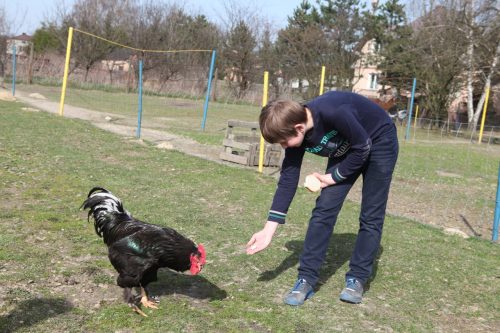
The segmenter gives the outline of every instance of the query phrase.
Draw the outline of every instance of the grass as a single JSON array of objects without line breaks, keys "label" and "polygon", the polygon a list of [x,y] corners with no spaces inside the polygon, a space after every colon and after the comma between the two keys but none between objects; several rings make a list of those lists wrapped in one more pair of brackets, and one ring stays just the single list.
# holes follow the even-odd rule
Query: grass
[{"label": "grass", "polygon": [[[400,157],[396,168],[389,205],[389,211],[396,215],[418,220],[424,223],[442,227],[458,229],[470,235],[491,239],[500,152],[497,145],[482,144],[478,145],[462,138],[444,135],[438,131],[418,130],[414,138],[405,141],[406,127],[401,125],[398,130],[401,140]],[[250,105],[238,105],[221,102],[210,102],[205,130],[200,130],[203,111],[203,101],[153,96],[143,96],[142,127],[157,129],[193,139],[199,143],[220,146],[225,134],[228,119],[254,121],[258,118],[259,107]],[[112,113],[114,123],[135,128],[137,124],[137,95],[99,90],[86,90],[70,88],[66,95],[66,104]],[[60,96],[60,88],[56,86],[20,85],[20,89],[30,92],[40,92],[53,101],[58,101]],[[325,163],[324,159],[307,154],[303,173],[323,170]],[[360,197],[359,185],[349,198],[359,203]]]},{"label": "grass", "polygon": [[[500,151],[497,145],[482,144],[478,145],[462,138],[443,135],[438,131],[418,129],[414,139],[405,140],[406,126],[400,126],[398,130],[401,143],[400,155],[392,187],[389,211],[395,214],[445,228],[454,228],[475,236],[491,238]],[[223,140],[228,119],[254,121],[258,118],[259,107],[250,105],[237,105],[220,102],[210,102],[205,130],[200,130],[203,106],[203,101],[153,96],[144,96],[144,106],[142,116],[142,127],[162,130],[193,139],[200,143],[219,146]],[[96,90],[68,89],[66,96],[66,104],[112,113],[114,122],[120,125],[137,126],[137,95]],[[34,85],[26,86],[20,85],[20,88],[29,92],[40,92],[53,101],[58,101],[60,96],[60,87]],[[305,172],[322,170],[325,164],[325,160],[306,153]],[[349,197],[355,201],[360,201],[359,188]]]},{"label": "grass", "polygon": [[[288,223],[280,228],[270,248],[256,256],[246,256],[242,248],[253,232],[261,228],[275,188],[275,179],[257,174],[253,171],[228,167],[172,151],[165,151],[102,131],[83,121],[71,120],[48,114],[22,111],[20,103],[0,102],[0,193],[2,198],[0,210],[0,332],[221,332],[353,332],[368,331],[427,332],[431,331],[490,332],[500,329],[498,269],[499,246],[477,238],[466,239],[445,235],[438,229],[395,216],[387,216],[382,245],[373,278],[363,304],[356,306],[341,303],[338,299],[355,238],[359,206],[353,202],[346,202],[332,238],[326,262],[321,273],[320,291],[301,308],[284,307],[281,298],[295,281],[297,264],[308,220],[315,198],[302,189],[298,192],[290,210]],[[162,270],[158,283],[152,284],[152,292],[161,297],[160,310],[148,312],[148,319],[136,315],[121,301],[121,292],[114,282],[116,275],[107,259],[105,247],[86,220],[86,214],[78,209],[90,188],[98,185],[106,187],[122,198],[127,209],[138,218],[161,225],[171,226],[198,242],[204,243],[208,253],[208,263],[201,275],[189,278]],[[418,177],[425,173],[416,164],[409,176]],[[401,168],[398,177],[405,177],[406,168]]]}]

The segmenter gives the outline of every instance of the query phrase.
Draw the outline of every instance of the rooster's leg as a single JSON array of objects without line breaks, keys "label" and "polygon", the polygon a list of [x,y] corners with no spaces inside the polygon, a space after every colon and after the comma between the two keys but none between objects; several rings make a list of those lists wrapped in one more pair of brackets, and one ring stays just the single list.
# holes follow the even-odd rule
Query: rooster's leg
[{"label": "rooster's leg", "polygon": [[132,289],[130,288],[124,288],[124,298],[127,303],[128,306],[135,312],[145,317],[149,317],[135,304],[134,296],[132,293]]},{"label": "rooster's leg", "polygon": [[141,304],[148,308],[158,309],[157,305],[156,307],[157,302],[150,300],[144,287],[141,286],[140,288],[141,292]]}]

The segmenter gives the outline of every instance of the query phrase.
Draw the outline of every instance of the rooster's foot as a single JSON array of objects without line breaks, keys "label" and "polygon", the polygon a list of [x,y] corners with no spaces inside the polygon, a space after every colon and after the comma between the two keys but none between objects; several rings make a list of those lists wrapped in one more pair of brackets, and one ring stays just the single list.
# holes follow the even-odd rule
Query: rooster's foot
[{"label": "rooster's foot", "polygon": [[149,299],[147,296],[143,296],[140,301],[143,306],[149,308],[158,309],[157,305],[155,305],[159,303],[154,300]]},{"label": "rooster's foot", "polygon": [[132,310],[142,316],[147,317],[149,317],[135,304],[130,303],[128,304],[132,309]]}]

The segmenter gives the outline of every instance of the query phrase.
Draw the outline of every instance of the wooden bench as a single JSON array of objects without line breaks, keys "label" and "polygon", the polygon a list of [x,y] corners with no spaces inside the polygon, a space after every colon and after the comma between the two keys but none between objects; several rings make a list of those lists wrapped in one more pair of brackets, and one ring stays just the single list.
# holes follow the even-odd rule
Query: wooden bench
[{"label": "wooden bench", "polygon": [[[260,142],[260,132],[258,122],[249,122],[237,120],[228,120],[226,132],[223,142],[224,151],[220,153],[220,159],[248,166],[255,166],[259,164]],[[265,145],[263,166],[280,167],[284,156],[284,151],[279,144],[270,144],[266,142]]]}]

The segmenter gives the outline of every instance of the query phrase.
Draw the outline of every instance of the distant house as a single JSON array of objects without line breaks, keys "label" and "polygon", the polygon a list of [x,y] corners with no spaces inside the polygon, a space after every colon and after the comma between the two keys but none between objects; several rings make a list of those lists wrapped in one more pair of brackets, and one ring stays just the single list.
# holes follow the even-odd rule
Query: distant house
[{"label": "distant house", "polygon": [[130,69],[130,61],[133,56],[133,51],[126,49],[117,49],[112,52],[106,59],[101,61],[102,69],[109,71],[115,71],[128,72]]},{"label": "distant house", "polygon": [[370,98],[379,98],[379,92],[382,88],[378,81],[381,71],[377,69],[378,61],[377,56],[380,46],[373,38],[364,44],[360,51],[361,55],[360,57],[354,65],[354,70],[355,72],[353,81],[354,83],[352,91]]},{"label": "distant house", "polygon": [[7,46],[6,53],[12,56],[13,52],[13,48],[15,47],[16,57],[21,58],[27,58],[29,54],[29,50],[32,44],[31,39],[32,41],[32,36],[25,34],[27,33],[22,33],[21,35],[13,37],[7,39],[6,44]]},{"label": "distant house", "polygon": [[[360,57],[353,66],[354,70],[353,85],[352,91],[365,96],[371,99],[378,100],[381,96],[381,92],[389,90],[390,89],[382,89],[390,87],[382,87],[379,83],[379,79],[381,72],[378,68],[380,45],[375,39],[371,39],[363,41],[359,44],[361,48],[358,50]],[[379,0],[371,0],[372,11],[374,14],[378,6]]]}]

